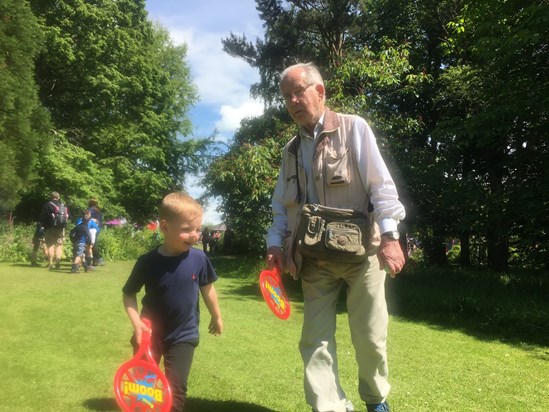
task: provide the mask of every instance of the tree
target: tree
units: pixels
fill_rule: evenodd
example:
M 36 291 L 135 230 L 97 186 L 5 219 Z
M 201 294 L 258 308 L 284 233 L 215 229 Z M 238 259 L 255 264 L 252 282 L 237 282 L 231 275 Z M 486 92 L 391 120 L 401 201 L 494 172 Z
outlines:
M 287 122 L 287 113 L 278 109 L 271 109 L 260 117 L 244 120 L 235 135 L 233 143 L 228 152 L 213 161 L 203 181 L 204 185 L 209 188 L 208 195 L 221 197 L 222 201 L 220 207 L 226 224 L 234 232 L 233 249 L 245 252 L 264 252 L 264 235 L 271 222 L 270 198 L 276 184 L 282 149 L 296 129 Z
M 467 109 L 461 120 L 461 141 L 469 147 L 472 153 L 470 167 L 476 180 L 483 182 L 486 219 L 484 229 L 488 244 L 488 265 L 499 272 L 507 269 L 512 247 L 521 264 L 526 263 L 524 259 L 527 255 L 529 264 L 549 264 L 549 221 L 544 211 L 549 204 L 548 190 L 549 182 L 545 169 L 549 156 L 546 134 L 549 121 L 547 99 L 549 88 L 548 74 L 549 3 L 535 0 L 527 5 L 519 1 L 482 1 L 467 3 L 459 17 L 449 26 L 453 29 L 452 51 L 459 59 L 459 68 L 448 73 L 447 80 L 450 88 L 459 89 L 458 84 L 467 84 L 467 95 L 460 95 Z
M 21 194 L 32 178 L 34 166 L 40 153 L 47 145 L 50 138 L 48 134 L 49 124 L 48 116 L 38 98 L 38 92 L 34 78 L 34 65 L 33 61 L 41 46 L 41 34 L 36 19 L 27 3 L 16 0 L 5 0 L 0 3 L 0 118 L 0 187 L 0 210 L 12 210 L 20 200 Z
M 278 106 L 278 74 L 286 65 L 299 61 L 314 61 L 327 79 L 329 103 L 332 107 L 361 115 L 370 121 L 393 173 L 407 210 L 407 226 L 421 237 L 430 262 L 446 263 L 445 244 L 449 238 L 461 238 L 462 264 L 470 264 L 473 256 L 470 246 L 473 242 L 488 246 L 488 266 L 499 271 L 506 270 L 509 262 L 549 266 L 547 215 L 549 179 L 544 167 L 548 162 L 547 140 L 548 52 L 548 3 L 540 0 L 525 4 L 519 0 L 441 1 L 388 0 L 351 2 L 257 0 L 258 9 L 265 24 L 265 39 L 252 44 L 246 38 L 233 35 L 224 41 L 225 50 L 259 68 L 262 80 L 251 91 L 264 98 L 268 106 Z
M 143 0 L 121 0 L 45 2 L 38 0 L 30 0 L 45 36 L 45 50 L 38 56 L 36 75 L 40 89 L 41 99 L 50 112 L 56 129 L 66 137 L 68 142 L 93 154 L 96 164 L 113 176 L 113 184 L 121 205 L 130 218 L 141 221 L 154 216 L 159 201 L 166 192 L 183 188 L 186 175 L 204 166 L 209 140 L 185 138 L 191 133 L 191 124 L 186 112 L 196 99 L 196 91 L 190 77 L 190 70 L 185 61 L 187 47 L 173 45 L 166 30 L 149 22 Z M 106 197 L 109 193 L 95 193 L 99 197 Z
M 252 86 L 252 95 L 262 97 L 267 104 L 280 102 L 278 87 L 279 73 L 288 65 L 301 61 L 314 61 L 321 69 L 330 70 L 338 66 L 347 50 L 351 50 L 363 44 L 365 33 L 372 29 L 371 16 L 367 11 L 366 1 L 362 0 L 291 0 L 287 1 L 277 0 L 256 0 L 256 6 L 265 28 L 265 39 L 256 41 L 254 45 L 244 36 L 238 36 L 232 33 L 228 38 L 223 39 L 224 50 L 231 55 L 240 58 L 259 70 L 260 82 Z

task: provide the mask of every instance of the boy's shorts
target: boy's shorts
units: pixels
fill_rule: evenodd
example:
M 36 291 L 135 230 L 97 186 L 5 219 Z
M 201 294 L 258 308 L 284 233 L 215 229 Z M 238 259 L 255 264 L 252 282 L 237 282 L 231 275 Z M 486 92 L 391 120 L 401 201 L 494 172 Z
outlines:
M 84 256 L 86 247 L 85 243 L 74 243 L 73 246 L 73 257 Z

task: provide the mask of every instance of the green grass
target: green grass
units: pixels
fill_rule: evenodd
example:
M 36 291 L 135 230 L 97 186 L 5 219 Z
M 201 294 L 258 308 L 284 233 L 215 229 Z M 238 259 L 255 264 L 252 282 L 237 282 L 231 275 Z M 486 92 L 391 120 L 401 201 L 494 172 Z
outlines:
M 547 302 L 544 307 L 539 296 L 516 289 L 488 287 L 493 293 L 482 300 L 483 285 L 478 292 L 470 283 L 462 290 L 455 274 L 448 275 L 437 285 L 437 275 L 431 272 L 425 275 L 409 274 L 388 282 L 389 307 L 392 312 L 389 333 L 389 358 L 392 389 L 389 400 L 394 412 L 439 411 L 549 411 L 549 350 L 540 330 L 547 318 Z M 131 356 L 129 341 L 132 330 L 121 303 L 121 288 L 134 262 L 113 262 L 88 274 L 70 275 L 68 263 L 59 271 L 49 272 L 44 268 L 32 268 L 25 264 L 0 263 L 0 380 L 2 387 L 0 411 L 118 411 L 111 386 L 117 367 Z M 301 360 L 297 349 L 302 319 L 302 305 L 298 282 L 284 279 L 292 301 L 292 315 L 288 321 L 280 321 L 272 315 L 263 301 L 253 275 L 262 266 L 257 260 L 217 257 L 212 260 L 221 278 L 216 284 L 225 324 L 224 334 L 218 338 L 207 334 L 207 312 L 203 307 L 202 338 L 196 352 L 190 379 L 188 412 L 220 411 L 227 412 L 308 411 L 303 398 Z M 338 316 L 338 346 L 341 380 L 350 399 L 358 406 L 356 368 L 343 306 Z M 529 313 L 534 319 L 526 330 L 509 337 L 516 322 L 521 323 Z M 490 327 L 482 323 L 490 320 L 497 325 Z M 510 312 L 506 318 L 500 311 Z

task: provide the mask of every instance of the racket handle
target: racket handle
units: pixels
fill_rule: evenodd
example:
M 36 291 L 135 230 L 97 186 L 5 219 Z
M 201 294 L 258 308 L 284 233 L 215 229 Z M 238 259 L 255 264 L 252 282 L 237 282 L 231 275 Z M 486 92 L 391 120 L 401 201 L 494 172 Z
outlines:
M 141 346 L 145 346 L 146 347 L 150 346 L 151 340 L 151 334 L 148 332 L 142 331 L 141 342 Z M 142 322 L 147 328 L 152 329 L 152 325 L 150 320 L 147 318 L 142 318 L 141 320 Z

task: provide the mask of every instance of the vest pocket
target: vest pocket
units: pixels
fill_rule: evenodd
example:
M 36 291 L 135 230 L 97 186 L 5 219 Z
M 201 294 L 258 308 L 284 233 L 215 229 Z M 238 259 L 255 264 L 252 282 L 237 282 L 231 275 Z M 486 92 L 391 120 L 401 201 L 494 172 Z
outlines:
M 297 175 L 293 175 L 285 179 L 285 188 L 283 197 L 282 201 L 284 206 L 288 207 L 292 206 L 297 205 L 298 201 L 298 180 Z
M 346 185 L 350 183 L 350 177 L 348 153 L 348 149 L 347 149 L 341 153 L 337 153 L 333 152 L 328 154 L 325 158 L 326 174 L 326 181 L 328 186 L 339 186 Z

